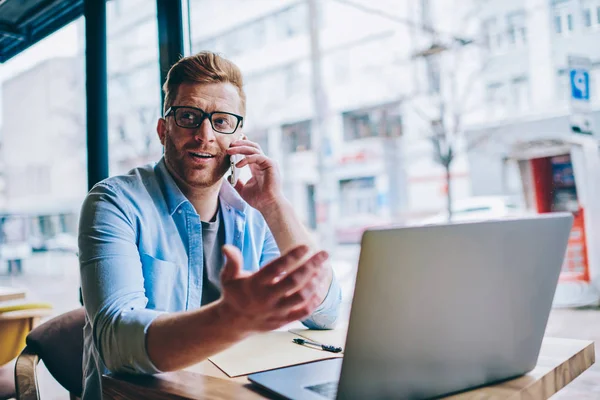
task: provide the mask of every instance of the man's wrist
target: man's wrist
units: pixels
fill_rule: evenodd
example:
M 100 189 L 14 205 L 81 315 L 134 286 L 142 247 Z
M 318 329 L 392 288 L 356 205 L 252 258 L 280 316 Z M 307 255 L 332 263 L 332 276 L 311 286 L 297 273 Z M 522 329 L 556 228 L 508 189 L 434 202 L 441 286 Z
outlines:
M 269 202 L 264 204 L 258 210 L 263 216 L 267 222 L 270 217 L 279 215 L 282 209 L 291 205 L 289 202 L 282 194 Z
M 218 320 L 225 324 L 228 328 L 228 334 L 231 335 L 230 339 L 232 340 L 239 341 L 244 339 L 252 333 L 252 328 L 245 323 L 245 318 L 220 299 L 215 304 L 218 315 Z

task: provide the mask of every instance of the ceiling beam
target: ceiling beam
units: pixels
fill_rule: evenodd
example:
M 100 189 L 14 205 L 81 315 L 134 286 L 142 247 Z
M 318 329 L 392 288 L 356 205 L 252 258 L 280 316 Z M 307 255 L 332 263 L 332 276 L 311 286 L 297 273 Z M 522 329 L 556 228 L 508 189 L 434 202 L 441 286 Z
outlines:
M 9 36 L 10 36 L 19 40 L 24 40 L 26 39 L 26 35 L 16 26 L 12 24 L 7 23 L 0 21 L 0 35 Z

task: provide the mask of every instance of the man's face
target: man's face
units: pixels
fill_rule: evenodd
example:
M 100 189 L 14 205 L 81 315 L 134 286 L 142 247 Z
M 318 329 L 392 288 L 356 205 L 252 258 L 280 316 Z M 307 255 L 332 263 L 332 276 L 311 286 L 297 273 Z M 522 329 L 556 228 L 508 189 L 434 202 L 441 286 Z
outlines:
M 218 183 L 227 171 L 229 167 L 229 157 L 226 152 L 232 142 L 240 138 L 242 129 L 240 126 L 233 134 L 223 134 L 214 131 L 208 118 L 204 119 L 200 127 L 193 129 L 180 127 L 176 124 L 173 112 L 168 117 L 159 120 L 157 128 L 159 137 L 165 149 L 164 157 L 171 173 L 175 174 L 178 180 L 193 188 L 205 188 L 210 187 Z M 241 101 L 236 87 L 229 83 L 215 83 L 213 84 L 184 84 L 180 85 L 175 99 L 172 106 L 186 106 L 199 108 L 208 113 L 218 111 L 242 115 Z

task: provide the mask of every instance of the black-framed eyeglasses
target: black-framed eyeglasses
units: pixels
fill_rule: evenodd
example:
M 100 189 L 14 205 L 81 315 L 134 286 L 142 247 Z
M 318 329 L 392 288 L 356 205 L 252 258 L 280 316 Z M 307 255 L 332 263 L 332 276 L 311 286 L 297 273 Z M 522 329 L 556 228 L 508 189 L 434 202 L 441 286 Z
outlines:
M 174 115 L 175 123 L 180 127 L 190 129 L 196 129 L 203 123 L 204 119 L 208 118 L 214 131 L 224 134 L 233 134 L 243 121 L 243 117 L 232 113 L 219 111 L 208 113 L 199 108 L 186 106 L 170 106 L 165 113 L 165 118 L 172 114 Z

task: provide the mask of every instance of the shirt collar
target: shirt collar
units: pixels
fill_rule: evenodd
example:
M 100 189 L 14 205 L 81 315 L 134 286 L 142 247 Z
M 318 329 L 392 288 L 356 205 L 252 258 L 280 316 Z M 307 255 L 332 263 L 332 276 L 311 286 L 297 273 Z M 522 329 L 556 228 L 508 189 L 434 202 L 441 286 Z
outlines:
M 163 192 L 170 215 L 171 215 L 184 203 L 189 201 L 185 195 L 183 194 L 171 175 L 166 166 L 165 160 L 163 155 L 155 168 L 156 172 L 163 184 Z
M 189 201 L 177 185 L 167 168 L 165 160 L 163 156 L 156 166 L 156 172 L 163 184 L 163 192 L 170 215 L 173 215 L 182 204 Z M 231 185 L 226 178 L 224 179 L 219 193 L 219 197 L 222 203 L 226 206 L 230 206 L 240 212 L 244 213 L 248 204 L 243 200 L 239 194 Z

